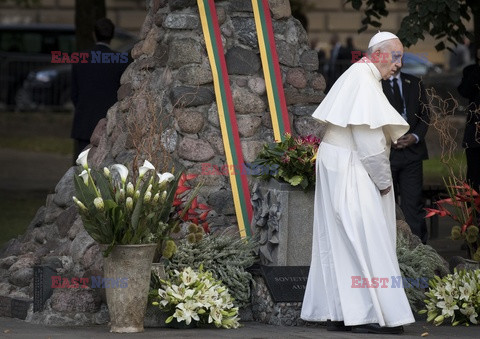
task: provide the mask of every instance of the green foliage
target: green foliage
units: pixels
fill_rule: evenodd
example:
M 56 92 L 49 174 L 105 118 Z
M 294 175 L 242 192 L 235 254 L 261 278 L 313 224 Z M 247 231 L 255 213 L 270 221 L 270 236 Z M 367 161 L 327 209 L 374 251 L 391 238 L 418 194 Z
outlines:
M 430 279 L 437 275 L 442 276 L 448 274 L 448 269 L 442 257 L 430 246 L 419 243 L 414 249 L 410 248 L 408 238 L 405 237 L 402 232 L 397 232 L 397 255 L 402 276 L 415 279 Z M 413 310 L 416 311 L 423 307 L 424 289 L 420 287 L 410 287 L 405 289 L 406 295 Z
M 266 144 L 253 163 L 250 165 L 253 170 L 253 176 L 267 181 L 273 178 L 279 181 L 286 182 L 293 186 L 301 186 L 305 191 L 311 189 L 315 186 L 315 167 L 316 153 L 321 140 L 313 136 L 301 137 L 293 137 L 289 134 L 286 134 L 285 140 L 280 142 Z
M 466 36 L 473 40 L 473 35 L 466 30 L 465 22 L 471 21 L 470 10 L 475 4 L 466 0 L 408 0 L 408 10 L 409 14 L 402 19 L 401 25 L 397 35 L 405 46 L 409 47 L 417 43 L 417 40 L 425 40 L 424 31 L 439 41 L 435 47 L 438 50 L 449 49 L 458 43 L 463 43 L 463 37 Z M 365 16 L 362 20 L 362 27 L 358 30 L 361 32 L 367 29 L 369 25 L 376 28 L 381 27 L 380 18 L 388 16 L 387 4 L 398 0 L 346 0 L 346 3 L 351 3 L 352 7 L 357 10 L 363 10 Z
M 181 242 L 177 251 L 170 260 L 168 270 L 181 270 L 187 267 L 198 268 L 202 264 L 206 271 L 211 271 L 214 277 L 222 281 L 228 288 L 232 296 L 235 300 L 235 305 L 239 307 L 249 304 L 250 298 L 250 282 L 253 282 L 251 274 L 244 269 L 250 267 L 256 261 L 256 257 L 253 251 L 257 244 L 251 240 L 237 239 L 227 235 L 205 235 L 202 240 L 196 243 L 190 243 L 186 241 Z

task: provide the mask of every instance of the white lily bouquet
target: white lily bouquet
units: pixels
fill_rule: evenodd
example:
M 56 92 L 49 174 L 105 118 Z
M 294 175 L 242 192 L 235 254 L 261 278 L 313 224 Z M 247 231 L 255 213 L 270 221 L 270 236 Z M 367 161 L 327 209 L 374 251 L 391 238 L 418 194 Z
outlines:
M 170 273 L 170 279 L 165 280 L 161 280 L 161 287 L 155 297 L 158 301 L 154 301 L 152 304 L 159 307 L 162 311 L 172 314 L 164 321 L 168 324 L 174 319 L 178 322 L 185 322 L 186 325 L 190 325 L 192 321 L 203 324 L 213 324 L 217 327 L 230 328 L 238 328 L 240 325 L 238 321 L 238 307 L 234 307 L 232 298 L 226 286 L 220 281 L 215 279 L 211 272 L 204 271 L 202 266 L 195 272 L 190 266 L 181 271 L 175 270 Z
M 441 324 L 446 320 L 451 318 L 451 323 L 453 326 L 462 325 L 478 324 L 480 309 L 480 269 L 474 270 L 463 270 L 457 271 L 455 268 L 454 273 L 441 278 L 437 276 L 429 282 L 430 287 L 429 291 L 425 293 L 428 298 L 425 302 L 426 309 L 419 312 L 420 314 L 427 313 L 427 322 L 432 322 L 437 326 Z
M 75 176 L 75 182 L 76 196 L 72 197 L 78 207 L 85 229 L 94 240 L 101 244 L 109 245 L 104 255 L 108 255 L 115 244 L 124 245 L 158 243 L 165 254 L 176 252 L 170 247 L 176 247 L 175 243 L 168 238 L 172 231 L 178 231 L 180 221 L 172 217 L 172 205 L 178 185 L 180 174 L 175 176 L 170 173 L 158 173 L 150 162 L 145 160 L 143 166 L 139 166 L 136 178 L 129 174 L 127 167 L 121 164 L 117 164 L 103 168 L 103 173 L 89 168 L 87 159 L 90 148 L 81 153 L 76 161 L 82 168 L 82 172 Z

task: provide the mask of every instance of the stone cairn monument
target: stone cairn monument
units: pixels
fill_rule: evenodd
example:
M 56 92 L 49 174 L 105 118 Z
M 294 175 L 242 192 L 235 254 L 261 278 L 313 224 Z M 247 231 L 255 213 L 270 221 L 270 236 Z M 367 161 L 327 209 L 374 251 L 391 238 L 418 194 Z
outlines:
M 220 175 L 202 175 L 202 166 L 207 163 L 221 167 L 226 163 L 209 61 L 200 22 L 196 0 L 148 0 L 145 20 L 139 36 L 140 40 L 132 50 L 133 62 L 122 76 L 117 103 L 110 108 L 106 118 L 100 121 L 91 139 L 90 166 L 98 168 L 116 163 L 127 163 L 137 161 L 135 149 L 144 149 L 145 158 L 157 157 L 165 160 L 163 170 L 169 170 L 172 163 L 182 164 L 189 173 L 200 174 L 196 179 L 204 182 L 199 198 L 212 207 L 208 221 L 213 232 L 227 228 L 236 229 L 236 220 L 228 177 Z M 34 322 L 52 325 L 100 324 L 109 321 L 103 289 L 79 288 L 57 288 L 43 296 L 42 304 L 33 306 L 34 278 L 41 282 L 40 272 L 33 270 L 39 265 L 45 268 L 42 275 L 53 275 L 70 278 L 102 275 L 103 260 L 98 246 L 86 232 L 72 200 L 74 193 L 73 177 L 76 170 L 72 166 L 57 185 L 54 193 L 47 196 L 45 206 L 40 208 L 23 236 L 10 240 L 0 253 L 0 315 L 19 317 Z M 245 162 L 252 162 L 265 143 L 274 141 L 252 9 L 251 0 L 215 1 Z M 288 0 L 269 0 L 277 49 L 290 121 L 294 135 L 320 135 L 322 128 L 310 115 L 324 97 L 325 80 L 318 72 L 318 59 L 316 51 L 310 49 L 306 32 L 299 22 L 292 17 Z M 269 293 L 258 289 L 254 293 Z M 254 182 L 249 178 L 251 189 Z

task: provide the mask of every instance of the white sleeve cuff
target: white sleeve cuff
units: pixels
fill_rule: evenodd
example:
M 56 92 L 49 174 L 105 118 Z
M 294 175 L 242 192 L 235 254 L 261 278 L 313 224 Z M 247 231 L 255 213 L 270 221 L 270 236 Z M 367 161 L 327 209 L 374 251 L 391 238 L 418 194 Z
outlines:
M 387 156 L 385 151 L 376 155 L 371 155 L 360 159 L 361 162 L 374 183 L 380 191 L 381 190 L 386 189 L 392 185 L 390 164 Z
M 358 157 L 372 180 L 379 190 L 387 189 L 392 183 L 388 149 L 387 148 L 385 135 L 381 127 L 372 129 L 366 125 L 359 125 L 355 126 L 352 126 L 352 133 L 356 146 Z

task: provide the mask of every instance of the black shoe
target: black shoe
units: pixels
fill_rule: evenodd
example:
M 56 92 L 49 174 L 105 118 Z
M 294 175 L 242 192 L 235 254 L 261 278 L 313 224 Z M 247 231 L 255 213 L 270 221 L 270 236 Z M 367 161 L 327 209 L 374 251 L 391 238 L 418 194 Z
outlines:
M 333 321 L 327 320 L 327 331 L 349 331 L 351 330 L 351 326 L 345 326 L 344 322 L 342 321 Z
M 355 333 L 364 333 L 385 334 L 400 334 L 404 333 L 403 326 L 389 327 L 382 327 L 378 324 L 374 323 L 370 324 L 368 324 L 362 325 L 352 326 L 352 332 Z

